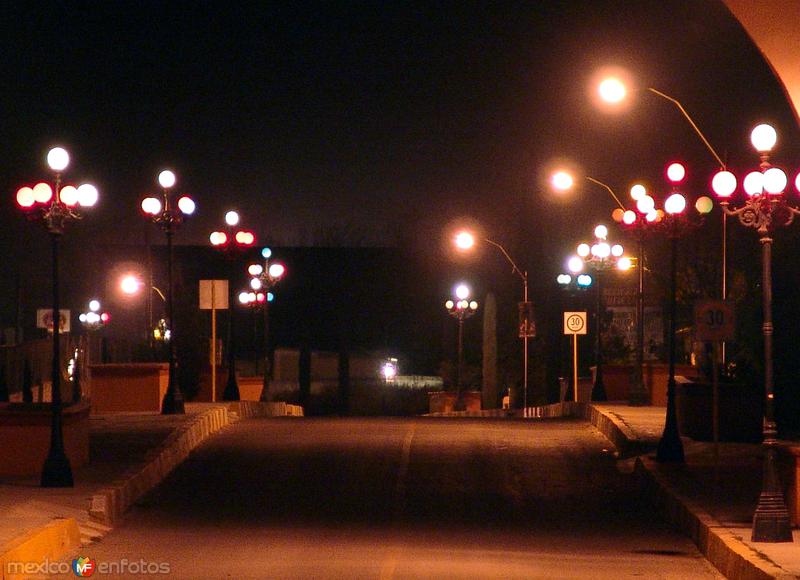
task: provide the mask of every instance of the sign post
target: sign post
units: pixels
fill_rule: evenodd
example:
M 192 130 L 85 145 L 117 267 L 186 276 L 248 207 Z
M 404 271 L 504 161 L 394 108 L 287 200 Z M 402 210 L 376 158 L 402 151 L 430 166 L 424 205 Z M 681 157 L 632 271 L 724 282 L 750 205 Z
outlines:
M 587 312 L 564 312 L 564 335 L 572 335 L 573 351 L 573 385 L 574 401 L 578 402 L 578 342 L 577 338 L 578 334 L 587 335 Z
M 712 343 L 712 411 L 713 451 L 715 470 L 715 481 L 719 485 L 719 375 L 718 371 L 719 349 L 721 343 L 735 338 L 735 311 L 730 303 L 720 300 L 703 300 L 695 303 L 694 314 L 695 340 Z
M 211 309 L 211 330 L 212 334 L 211 339 L 210 357 L 211 375 L 211 401 L 215 403 L 216 397 L 216 378 L 217 356 L 216 350 L 217 346 L 216 331 L 216 309 L 226 309 L 229 307 L 228 302 L 227 280 L 200 280 L 199 293 L 199 305 L 200 309 Z

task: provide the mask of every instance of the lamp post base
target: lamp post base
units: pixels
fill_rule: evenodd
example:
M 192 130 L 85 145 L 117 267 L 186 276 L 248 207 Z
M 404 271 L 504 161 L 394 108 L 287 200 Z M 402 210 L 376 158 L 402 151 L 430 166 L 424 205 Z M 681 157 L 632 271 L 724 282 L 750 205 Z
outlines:
M 41 476 L 41 487 L 54 488 L 73 487 L 74 485 L 71 467 L 68 459 L 63 450 L 55 450 L 51 449 L 45 461 Z
M 773 443 L 765 443 L 766 448 L 764 471 L 764 486 L 760 494 L 756 510 L 754 514 L 751 541 L 756 542 L 793 542 L 790 518 L 778 478 L 775 460 L 776 451 Z
M 607 395 L 602 381 L 596 381 L 592 387 L 591 396 L 591 401 L 596 402 L 604 402 L 608 401 Z
M 185 414 L 184 401 L 182 394 L 173 388 L 169 387 L 162 401 L 162 409 L 161 413 L 165 415 L 172 414 Z
M 231 371 L 233 372 L 229 372 L 229 378 L 226 384 L 225 389 L 223 393 L 223 401 L 240 401 L 240 394 L 238 384 L 235 379 L 235 371 Z

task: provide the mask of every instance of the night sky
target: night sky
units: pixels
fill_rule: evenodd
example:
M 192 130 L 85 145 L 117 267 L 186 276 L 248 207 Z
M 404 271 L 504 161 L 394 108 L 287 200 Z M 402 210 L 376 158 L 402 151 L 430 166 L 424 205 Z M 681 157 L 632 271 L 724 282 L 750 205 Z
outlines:
M 166 165 L 178 172 L 180 188 L 196 197 L 199 212 L 178 242 L 202 243 L 228 207 L 240 208 L 247 226 L 284 244 L 308 244 L 320 230 L 338 229 L 363 244 L 395 244 L 398 230 L 428 238 L 453 216 L 468 214 L 487 226 L 494 237 L 513 239 L 526 233 L 502 230 L 513 216 L 540 233 L 552 232 L 540 223 L 569 220 L 579 232 L 614 208 L 605 192 L 587 187 L 567 205 L 554 203 L 539 179 L 550 160 L 563 156 L 582 163 L 587 173 L 624 192 L 631 181 L 642 176 L 659 186 L 664 161 L 684 157 L 701 189 L 716 164 L 671 104 L 644 93 L 625 115 L 605 115 L 592 105 L 587 93 L 591 76 L 601 65 L 624 65 L 637 79 L 681 99 L 713 144 L 734 163 L 752 163 L 747 137 L 753 122 L 770 118 L 794 148 L 780 147 L 790 157 L 800 151 L 796 127 L 778 86 L 736 22 L 715 1 L 584 2 L 419 3 L 51 2 L 20 3 L 2 8 L 2 118 L 4 159 L 0 179 L 7 196 L 3 219 L 14 213 L 13 195 L 19 185 L 45 175 L 44 155 L 51 144 L 64 144 L 73 154 L 73 179 L 94 179 L 101 191 L 101 204 L 73 235 L 112 242 L 139 242 L 144 228 L 137 206 L 142 193 L 154 190 L 156 172 Z

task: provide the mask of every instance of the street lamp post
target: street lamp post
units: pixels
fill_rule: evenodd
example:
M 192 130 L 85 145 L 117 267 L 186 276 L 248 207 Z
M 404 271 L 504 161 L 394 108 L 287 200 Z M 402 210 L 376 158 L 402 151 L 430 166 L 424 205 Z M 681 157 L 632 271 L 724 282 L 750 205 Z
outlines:
M 54 187 L 42 182 L 32 187 L 24 187 L 18 190 L 16 197 L 18 205 L 33 219 L 40 219 L 50 234 L 52 255 L 53 303 L 52 313 L 53 331 L 51 378 L 51 434 L 49 451 L 42 470 L 41 479 L 41 487 L 73 487 L 73 478 L 70 463 L 64 449 L 59 336 L 60 330 L 59 279 L 59 242 L 67 223 L 81 218 L 78 207 L 92 207 L 98 199 L 97 189 L 88 183 L 77 187 L 69 185 L 62 187 L 61 175 L 69 163 L 69 155 L 65 149 L 57 147 L 50 150 L 47 156 L 48 165 L 54 173 Z
M 223 249 L 229 261 L 228 290 L 229 297 L 228 302 L 229 308 L 228 345 L 228 376 L 223 395 L 223 401 L 240 401 L 240 394 L 237 381 L 235 360 L 236 354 L 235 344 L 234 297 L 233 280 L 235 273 L 237 251 L 252 246 L 255 242 L 255 236 L 252 232 L 245 230 L 234 230 L 240 220 L 238 212 L 229 210 L 225 215 L 225 219 L 227 232 L 221 231 L 213 231 L 208 238 L 213 246 Z
M 760 170 L 749 173 L 742 182 L 747 197 L 739 208 L 731 209 L 729 199 L 736 189 L 737 181 L 733 174 L 724 170 L 718 173 L 712 181 L 712 187 L 721 200 L 720 204 L 725 214 L 737 217 L 740 223 L 757 231 L 762 249 L 762 284 L 765 404 L 763 427 L 764 473 L 762 488 L 753 520 L 752 540 L 758 542 L 792 542 L 791 524 L 776 465 L 777 428 L 776 424 L 773 379 L 773 338 L 774 330 L 772 318 L 772 232 L 779 227 L 790 225 L 800 212 L 800 208 L 789 205 L 785 192 L 788 180 L 782 169 L 772 166 L 769 160 L 771 151 L 777 140 L 777 134 L 771 126 L 761 124 L 751 132 L 751 141 L 760 156 Z M 800 190 L 800 178 L 794 183 Z
M 122 276 L 119 281 L 119 288 L 125 295 L 132 296 L 139 293 L 142 288 L 149 285 L 150 291 L 148 291 L 146 300 L 147 304 L 146 311 L 147 309 L 146 331 L 145 336 L 149 347 L 152 348 L 156 335 L 160 333 L 159 329 L 153 323 L 152 291 L 158 295 L 163 303 L 167 304 L 167 298 L 164 294 L 161 289 L 153 285 L 152 272 L 150 273 L 150 284 L 145 284 L 137 274 L 127 274 Z
M 602 294 L 603 281 L 605 272 L 615 267 L 625 266 L 630 264 L 629 260 L 622 261 L 624 250 L 620 244 L 611 245 L 607 242 L 608 230 L 605 225 L 599 225 L 594 228 L 595 242 L 591 246 L 587 243 L 580 243 L 577 248 L 577 256 L 570 259 L 568 263 L 569 269 L 576 274 L 583 269 L 584 264 L 595 270 L 596 291 L 595 350 L 595 363 L 596 367 L 594 381 L 591 396 L 591 401 L 606 401 L 607 399 L 603 378 L 602 318 L 603 305 Z
M 81 390 L 80 381 L 82 374 L 81 369 L 83 359 L 90 364 L 91 346 L 91 342 L 90 338 L 92 333 L 106 326 L 110 320 L 110 315 L 106 312 L 100 312 L 101 306 L 99 300 L 93 299 L 88 303 L 88 311 L 79 315 L 79 321 L 83 326 L 86 331 L 85 337 L 86 339 L 85 356 L 80 358 L 80 342 L 78 349 L 78 355 L 75 360 L 73 375 L 73 401 L 78 402 L 81 397 Z
M 177 364 L 174 342 L 174 298 L 173 275 L 173 237 L 175 232 L 187 217 L 194 213 L 196 206 L 191 197 L 184 195 L 178 198 L 174 203 L 169 193 L 176 181 L 176 175 L 171 170 L 162 170 L 158 176 L 158 182 L 162 190 L 160 196 L 149 196 L 142 200 L 141 209 L 152 221 L 160 227 L 165 234 L 167 243 L 168 277 L 166 312 L 167 322 L 170 332 L 170 338 L 168 342 L 168 362 L 169 366 L 167 390 L 162 401 L 162 414 L 185 414 L 184 399 L 178 383 L 176 374 Z
M 456 300 L 448 300 L 444 303 L 448 313 L 458 321 L 458 339 L 457 362 L 457 379 L 456 383 L 458 400 L 460 401 L 462 393 L 463 369 L 463 327 L 464 321 L 474 315 L 478 307 L 477 301 L 469 301 L 470 289 L 464 284 L 459 284 L 455 290 L 455 296 Z
M 250 285 L 253 290 L 262 292 L 266 298 L 263 302 L 263 332 L 264 366 L 262 391 L 260 399 L 265 402 L 268 398 L 271 368 L 270 359 L 269 324 L 269 304 L 273 296 L 270 290 L 281 280 L 285 273 L 285 266 L 280 263 L 270 263 L 272 252 L 270 248 L 264 247 L 261 251 L 261 255 L 264 260 L 264 264 L 251 264 L 248 268 L 248 272 L 252 277 Z
M 535 337 L 535 323 L 532 319 L 532 312 L 528 291 L 528 272 L 520 269 L 507 251 L 500 243 L 484 237 L 485 242 L 497 248 L 503 255 L 512 267 L 512 273 L 519 276 L 523 284 L 523 300 L 520 304 L 520 323 L 519 334 L 523 341 L 523 408 L 527 408 L 528 382 L 528 368 L 529 338 Z M 463 251 L 470 250 L 475 244 L 475 236 L 467 231 L 461 231 L 456 234 L 454 241 L 456 248 Z

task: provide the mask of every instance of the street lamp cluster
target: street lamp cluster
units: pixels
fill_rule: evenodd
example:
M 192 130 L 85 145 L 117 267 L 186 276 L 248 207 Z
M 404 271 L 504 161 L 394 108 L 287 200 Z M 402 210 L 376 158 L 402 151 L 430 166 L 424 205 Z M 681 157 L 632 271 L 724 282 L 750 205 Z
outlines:
M 449 299 L 445 302 L 445 306 L 449 315 L 455 318 L 458 323 L 458 350 L 457 377 L 456 384 L 459 398 L 461 394 L 463 376 L 463 326 L 464 322 L 475 314 L 478 308 L 478 303 L 474 300 L 469 300 L 471 292 L 470 288 L 465 284 L 459 284 L 455 289 L 455 300 Z
M 148 196 L 141 201 L 141 208 L 144 213 L 151 221 L 159 226 L 165 234 L 167 243 L 168 274 L 166 323 L 171 332 L 174 332 L 173 243 L 173 237 L 175 232 L 188 216 L 194 213 L 196 206 L 191 197 L 183 195 L 174 200 L 171 190 L 176 185 L 176 176 L 171 170 L 162 170 L 158 176 L 158 182 L 161 187 L 161 194 L 157 196 Z M 183 396 L 179 387 L 176 374 L 177 366 L 174 341 L 168 340 L 168 385 L 162 404 L 162 414 L 181 414 L 185 413 Z
M 630 259 L 624 255 L 624 247 L 619 244 L 610 244 L 607 240 L 609 232 L 605 225 L 597 225 L 594 230 L 595 242 L 591 245 L 585 242 L 578 245 L 576 251 L 577 255 L 572 257 L 568 260 L 567 267 L 573 274 L 578 275 L 586 265 L 595 271 L 596 290 L 595 339 L 595 374 L 591 397 L 595 401 L 606 401 L 607 397 L 603 381 L 602 321 L 603 306 L 602 287 L 606 271 L 613 269 L 628 270 L 631 265 Z
M 275 297 L 271 291 L 287 272 L 283 263 L 275 262 L 270 263 L 272 252 L 271 248 L 265 247 L 261 251 L 261 256 L 264 260 L 263 264 L 256 263 L 248 265 L 247 272 L 251 276 L 250 283 L 251 291 L 247 293 L 248 304 L 263 307 L 263 338 L 264 364 L 262 394 L 262 400 L 268 396 L 270 373 L 271 372 L 270 361 L 269 314 L 269 306 Z
M 774 330 L 772 316 L 772 235 L 776 229 L 790 225 L 800 213 L 800 208 L 790 202 L 787 191 L 788 179 L 784 171 L 770 163 L 770 154 L 777 141 L 777 133 L 773 127 L 763 124 L 754 128 L 751 134 L 751 143 L 760 156 L 760 169 L 749 172 L 741 183 L 746 197 L 737 207 L 731 206 L 731 199 L 737 189 L 737 180 L 734 174 L 725 170 L 718 172 L 712 180 L 712 187 L 725 214 L 736 217 L 742 225 L 756 229 L 762 249 L 762 287 L 765 403 L 763 427 L 764 473 L 762 488 L 753 520 L 752 540 L 757 541 L 784 542 L 792 540 L 791 526 L 785 500 L 777 471 L 776 458 L 777 429 L 775 419 L 775 402 L 773 380 L 773 340 Z M 794 180 L 795 188 L 800 192 L 800 173 Z
M 32 219 L 38 219 L 43 223 L 51 237 L 53 305 L 52 311 L 53 331 L 51 377 L 52 408 L 50 448 L 41 474 L 41 486 L 46 487 L 73 487 L 73 479 L 71 466 L 64 449 L 59 336 L 60 332 L 59 279 L 59 242 L 69 222 L 81 219 L 80 208 L 92 207 L 98 200 L 98 191 L 91 183 L 78 186 L 62 185 L 62 172 L 69 166 L 70 156 L 64 148 L 56 147 L 48 151 L 47 162 L 54 175 L 54 186 L 42 181 L 33 187 L 23 187 L 15 194 L 18 205 Z

